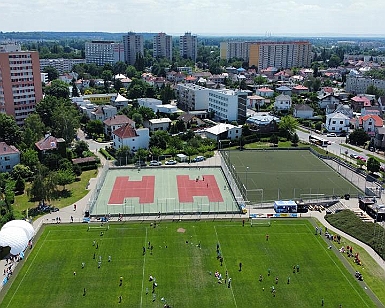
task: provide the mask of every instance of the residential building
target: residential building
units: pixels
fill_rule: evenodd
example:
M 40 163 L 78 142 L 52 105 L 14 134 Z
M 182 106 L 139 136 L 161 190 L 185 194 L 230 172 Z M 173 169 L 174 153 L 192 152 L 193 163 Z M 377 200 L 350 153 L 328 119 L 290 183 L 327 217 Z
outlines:
M 124 61 L 129 65 L 134 65 L 136 61 L 137 56 L 139 55 L 143 56 L 144 52 L 144 43 L 143 36 L 135 33 L 133 32 L 128 32 L 127 35 L 123 35 L 124 56 Z
M 71 72 L 74 65 L 86 63 L 86 59 L 69 59 L 59 58 L 57 59 L 40 59 L 40 71 L 43 71 L 45 67 L 49 67 L 47 66 L 53 67 L 57 70 L 59 74 L 62 74 L 67 72 Z
M 180 111 L 175 105 L 171 104 L 162 104 L 162 101 L 154 98 L 138 98 L 138 102 L 139 106 L 147 107 L 152 109 L 155 113 L 163 113 L 170 114 L 180 112 Z
M 295 94 L 299 95 L 304 93 L 308 93 L 310 89 L 305 86 L 301 85 L 298 85 L 292 88 L 292 93 Z
M 185 111 L 200 110 L 208 110 L 208 94 L 210 89 L 194 84 L 190 84 L 186 83 L 187 84 L 177 84 L 176 91 L 177 89 L 177 99 L 179 108 Z
M 169 118 L 161 118 L 157 119 L 152 119 L 144 121 L 143 126 L 149 129 L 151 133 L 152 132 L 160 130 L 167 131 L 168 131 L 172 122 Z
M 354 94 L 365 93 L 366 93 L 368 87 L 371 86 L 375 86 L 377 89 L 385 91 L 385 80 L 375 79 L 368 77 L 364 77 L 360 75 L 357 76 L 353 75 L 348 75 L 346 79 L 346 85 L 345 89 L 346 91 Z
M 374 115 L 368 114 L 370 115 L 361 116 L 357 118 L 351 120 L 351 124 L 353 125 L 355 129 L 360 128 L 361 128 L 370 136 L 374 136 L 377 128 L 379 128 L 383 127 L 383 121 L 378 115 Z
M 351 98 L 351 105 L 355 112 L 360 112 L 362 108 L 369 107 L 372 105 L 371 101 L 370 97 L 369 99 L 366 95 L 358 95 Z
M 48 73 L 40 73 L 41 78 L 41 82 L 45 84 L 48 83 L 49 79 L 48 81 Z
M 180 115 L 177 119 L 178 120 L 180 120 L 184 122 L 186 128 L 191 127 L 191 125 L 194 125 L 198 127 L 203 126 L 206 124 L 203 119 L 206 118 L 207 114 L 206 112 L 203 114 L 197 114 L 196 112 L 192 111 L 193 112 L 184 113 Z
M 280 119 L 269 114 L 265 113 L 256 113 L 249 117 L 246 121 L 246 123 L 250 124 L 250 129 L 253 131 L 262 133 L 266 133 L 277 132 L 278 130 L 278 124 L 280 121 Z
M 112 132 L 113 147 L 117 150 L 124 146 L 128 146 L 132 152 L 136 152 L 139 148 L 147 149 L 149 145 L 149 141 L 150 137 L 148 128 L 135 129 L 134 127 L 129 124 L 124 124 L 119 128 Z
M 184 36 L 180 36 L 179 45 L 180 55 L 181 57 L 186 59 L 190 59 L 195 62 L 196 62 L 197 54 L 197 36 L 193 35 L 190 34 L 192 33 L 186 32 Z
M 291 96 L 292 94 L 292 89 L 290 87 L 283 85 L 281 86 L 276 88 L 276 90 L 278 93 Z
M 325 111 L 326 113 L 326 115 L 333 113 L 341 113 L 345 115 L 351 119 L 354 115 L 353 111 L 350 107 L 349 105 L 343 104 L 334 104 L 336 105 L 330 104 L 332 105 L 328 105 Z
M 346 132 L 349 130 L 349 126 L 350 118 L 347 116 L 339 112 L 335 112 L 326 116 L 326 120 L 325 127 L 329 132 L 336 132 L 334 133 L 342 132 Z
M 238 91 L 226 89 L 221 90 L 209 90 L 208 95 L 208 112 L 212 112 L 214 114 L 214 118 L 220 121 L 236 121 L 240 123 L 245 123 L 246 117 L 247 93 L 243 91 Z
M 275 98 L 274 107 L 277 111 L 282 111 L 286 110 L 287 111 L 291 108 L 292 102 L 291 97 L 288 95 L 281 94 Z
M 90 119 L 93 120 L 98 120 L 102 122 L 105 120 L 114 116 L 117 115 L 117 108 L 113 106 L 109 105 L 103 105 L 95 108 L 90 114 Z
M 118 111 L 128 106 L 129 102 L 129 100 L 120 94 L 118 92 L 117 94 L 111 97 L 110 102 L 111 105 L 117 108 Z
M 314 109 L 309 106 L 310 105 L 304 104 L 298 104 L 294 106 L 293 115 L 294 117 L 303 119 L 307 119 L 312 118 L 314 113 Z
M 0 112 L 14 117 L 18 125 L 22 125 L 29 114 L 34 113 L 36 104 L 43 98 L 38 52 L 30 51 L 21 51 L 20 45 L 14 44 L 1 45 L 0 50 Z
M 153 41 L 153 57 L 156 58 L 165 58 L 171 60 L 172 60 L 172 36 L 168 35 L 164 33 L 159 33 L 154 36 Z
M 12 171 L 13 167 L 18 164 L 20 163 L 20 154 L 19 150 L 15 147 L 11 145 L 11 146 L 7 144 L 4 142 L 0 142 L 0 172 L 8 172 Z
M 116 130 L 126 124 L 128 124 L 133 127 L 135 127 L 136 123 L 125 115 L 115 115 L 103 121 L 105 135 L 112 137 L 112 132 Z
M 66 147 L 65 140 L 62 138 L 57 138 L 51 135 L 46 135 L 44 138 L 35 143 L 35 145 L 38 151 L 40 158 L 44 155 L 51 152 L 59 152 L 64 158 L 66 154 Z
M 236 126 L 230 124 L 220 123 L 219 124 L 212 127 L 206 129 L 205 132 L 206 137 L 214 140 L 218 142 L 218 141 L 223 140 L 238 140 L 241 138 L 242 134 L 242 125 Z
M 271 89 L 266 87 L 261 87 L 263 88 L 256 89 L 256 95 L 261 96 L 266 98 L 267 97 L 273 97 L 274 93 L 274 90 Z
M 385 127 L 376 127 L 375 130 L 374 143 L 375 148 L 385 148 Z
M 318 104 L 319 108 L 324 109 L 329 105 L 337 105 L 341 103 L 342 103 L 342 99 L 338 96 L 335 95 L 331 93 L 324 95 L 321 94 L 318 98 L 319 99 Z
M 252 95 L 254 96 L 248 96 L 247 99 L 247 108 L 252 109 L 257 109 L 257 110 L 265 105 L 265 98 L 261 96 L 257 95 Z
M 86 63 L 93 63 L 99 66 L 103 66 L 105 64 L 113 64 L 120 61 L 124 61 L 124 46 L 120 43 L 115 42 L 111 41 L 95 41 L 90 42 L 86 42 L 85 47 L 85 57 Z
M 249 42 L 243 41 L 233 42 L 229 41 L 220 43 L 220 55 L 221 59 L 241 58 L 242 59 L 249 62 L 249 66 L 255 65 L 259 71 L 266 68 L 271 67 L 283 68 L 283 69 L 295 67 L 309 67 L 312 59 L 311 44 L 306 41 L 296 41 L 288 42 L 284 41 L 280 42 Z

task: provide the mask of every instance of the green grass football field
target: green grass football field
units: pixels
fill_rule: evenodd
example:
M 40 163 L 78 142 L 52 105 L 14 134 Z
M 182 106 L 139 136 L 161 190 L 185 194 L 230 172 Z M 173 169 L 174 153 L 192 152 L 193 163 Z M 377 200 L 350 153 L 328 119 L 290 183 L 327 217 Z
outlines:
M 312 224 L 307 220 L 293 220 L 271 220 L 271 226 L 264 224 L 251 226 L 238 221 L 162 222 L 153 227 L 149 223 L 114 223 L 100 236 L 101 229 L 87 230 L 88 225 L 47 225 L 17 276 L 11 278 L 12 284 L 0 305 L 2 308 L 45 307 L 163 307 L 166 303 L 174 307 L 319 307 L 323 298 L 326 307 L 376 307 L 355 279 L 342 264 L 333 251 L 328 248 L 323 236 L 316 236 Z M 152 294 L 153 284 L 149 280 L 150 275 L 156 278 L 157 286 Z M 223 259 L 222 267 L 217 257 L 217 243 Z M 224 282 L 226 270 L 231 280 L 230 288 Z M 217 271 L 222 274 L 222 284 L 213 274 Z M 293 273 L 293 266 L 299 265 L 299 272 Z M 153 246 L 152 253 L 148 248 L 148 241 Z M 273 285 L 276 291 L 274 296 L 270 289 Z M 263 275 L 263 280 L 259 282 L 259 275 Z M 101 256 L 100 269 L 97 262 Z M 120 276 L 124 281 L 120 287 Z M 143 245 L 147 251 L 143 255 Z M 242 262 L 242 271 L 238 270 Z
M 318 158 L 308 150 L 276 151 L 272 150 L 262 151 L 255 151 L 249 150 L 241 151 L 236 150 L 225 152 L 225 157 L 228 157 L 231 165 L 236 172 L 240 181 L 247 189 L 247 199 L 254 203 L 278 200 L 313 199 L 324 196 L 343 195 L 347 193 L 354 195 L 361 193 L 359 189 Z

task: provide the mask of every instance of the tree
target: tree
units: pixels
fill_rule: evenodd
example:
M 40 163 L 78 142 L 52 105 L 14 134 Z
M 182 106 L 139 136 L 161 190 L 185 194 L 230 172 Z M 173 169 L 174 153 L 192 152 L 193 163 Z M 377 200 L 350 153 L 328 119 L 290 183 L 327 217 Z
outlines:
M 154 146 L 155 146 L 161 149 L 165 150 L 167 147 L 168 142 L 170 137 L 166 131 L 158 130 L 151 135 L 149 145 L 150 143 L 150 148 Z
M 51 83 L 51 85 L 45 88 L 45 94 L 51 96 L 55 96 L 53 97 L 60 98 L 69 99 L 70 94 L 68 85 L 64 81 L 58 80 L 53 80 Z
M 9 145 L 17 145 L 21 140 L 21 131 L 14 118 L 10 116 L 3 113 L 0 113 L 0 141 L 4 141 L 5 142 Z
M 34 113 L 35 114 L 31 114 L 25 119 L 24 124 L 24 129 L 22 133 L 22 139 L 27 148 L 34 148 L 36 142 L 43 138 L 46 130 L 46 128 L 39 115 Z
M 124 161 L 125 159 L 125 164 L 127 164 L 127 160 L 130 156 L 131 152 L 130 148 L 127 146 L 123 146 L 117 150 L 115 155 L 121 166 L 122 164 L 122 160 Z
M 173 99 L 174 99 L 174 91 L 168 83 L 167 85 L 162 88 L 160 92 L 160 99 L 161 99 L 163 104 L 167 104 L 168 103 Z
M 278 125 L 283 134 L 286 138 L 290 138 L 297 128 L 298 126 L 298 122 L 293 116 L 289 115 L 282 117 Z
M 25 179 L 32 177 L 33 173 L 29 167 L 22 164 L 18 164 L 14 166 L 11 172 L 11 175 L 14 180 L 17 180 L 18 178 Z
M 47 73 L 48 75 L 48 80 L 51 81 L 52 81 L 58 78 L 59 76 L 59 74 L 56 68 L 51 66 L 47 66 L 43 69 L 43 73 Z
M 135 122 L 136 126 L 136 127 L 140 127 L 143 123 L 143 116 L 139 113 L 135 113 L 131 115 L 133 116 L 131 117 L 134 122 Z
M 34 171 L 37 167 L 39 163 L 38 152 L 35 150 L 31 149 L 27 149 L 21 153 L 21 163 L 26 166 L 30 168 L 30 170 Z
M 190 146 L 186 146 L 184 149 L 185 154 L 189 157 L 189 163 L 191 160 L 191 156 L 197 153 L 197 150 L 194 148 Z
M 89 147 L 87 143 L 83 140 L 79 140 L 81 141 L 77 141 L 74 146 L 74 152 L 76 153 L 77 157 L 84 157 L 84 152 L 85 152 L 89 151 Z
M 100 120 L 91 120 L 87 123 L 86 127 L 86 131 L 87 133 L 88 134 L 94 138 L 95 135 L 98 136 L 101 134 L 105 133 L 104 132 L 103 122 Z
M 60 170 L 56 172 L 56 181 L 57 185 L 63 186 L 63 190 L 65 190 L 65 186 L 74 182 L 76 178 L 74 172 L 73 174 L 72 170 L 66 169 L 64 170 Z
M 277 146 L 279 142 L 279 139 L 277 135 L 275 134 L 274 134 L 270 136 L 270 142 L 275 146 Z
M 147 160 L 146 159 L 149 155 L 149 151 L 147 149 L 141 148 L 136 151 L 135 155 L 138 159 L 138 160 L 143 161 Z
M 267 78 L 260 75 L 256 76 L 254 79 L 254 83 L 258 85 L 262 85 L 267 83 Z
M 372 173 L 378 172 L 380 169 L 380 162 L 374 157 L 369 157 L 369 158 L 367 162 L 367 170 Z
M 370 138 L 366 132 L 362 129 L 355 129 L 349 136 L 349 141 L 351 144 L 360 146 L 365 144 Z
M 292 136 L 292 137 L 291 141 L 294 146 L 297 146 L 299 142 L 299 137 L 297 133 L 294 133 Z
M 161 149 L 158 147 L 156 146 L 154 146 L 150 148 L 150 152 L 152 156 L 153 161 L 155 156 L 156 157 L 158 161 L 159 159 L 159 157 L 162 153 L 162 149 Z
M 73 105 L 67 103 L 63 103 L 56 106 L 53 113 L 52 120 L 52 131 L 54 136 L 58 138 L 63 138 L 68 146 L 74 138 L 76 131 L 80 125 L 78 112 Z

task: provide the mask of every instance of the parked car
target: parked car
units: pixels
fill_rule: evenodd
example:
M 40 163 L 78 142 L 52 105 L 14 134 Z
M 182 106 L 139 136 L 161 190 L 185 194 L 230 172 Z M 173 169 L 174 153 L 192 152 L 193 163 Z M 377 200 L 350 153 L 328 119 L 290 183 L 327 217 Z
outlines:
M 192 161 L 193 162 L 200 162 L 205 160 L 204 156 L 199 156 L 195 157 Z
M 136 163 L 135 161 L 135 166 L 139 167 L 138 166 L 144 167 L 147 166 L 146 162 L 145 161 L 141 161 L 139 162 L 138 160 Z
M 173 165 L 177 164 L 177 161 L 173 160 L 169 160 L 165 162 L 165 165 Z
M 350 158 L 351 157 L 355 159 L 358 159 L 359 156 L 355 154 L 351 153 L 353 154 L 350 154 Z
M 336 137 L 338 136 L 334 133 L 329 133 L 328 132 L 327 137 Z
M 152 166 L 158 166 L 162 165 L 162 163 L 156 160 L 151 160 L 149 165 Z

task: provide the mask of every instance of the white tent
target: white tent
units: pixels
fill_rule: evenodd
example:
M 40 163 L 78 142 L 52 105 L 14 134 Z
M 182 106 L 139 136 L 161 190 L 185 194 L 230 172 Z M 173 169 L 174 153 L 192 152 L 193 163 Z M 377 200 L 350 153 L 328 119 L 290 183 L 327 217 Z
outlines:
M 31 240 L 35 234 L 35 231 L 32 225 L 26 221 L 22 220 L 14 220 L 5 224 L 0 231 L 0 246 L 5 247 L 9 246 L 11 248 L 10 253 L 16 255 L 20 253 L 25 250 L 28 244 L 29 240 Z
M 28 222 L 24 220 L 14 220 L 7 222 L 2 228 L 1 230 L 11 227 L 15 227 L 23 229 L 26 234 L 28 240 L 30 240 L 34 237 L 35 233 L 35 231 L 32 225 Z
M 26 235 L 23 229 L 15 227 L 11 227 L 3 229 L 0 232 L 0 246 L 5 247 L 9 246 L 11 248 L 10 253 L 14 255 L 16 255 L 24 251 L 28 244 L 28 240 Z

